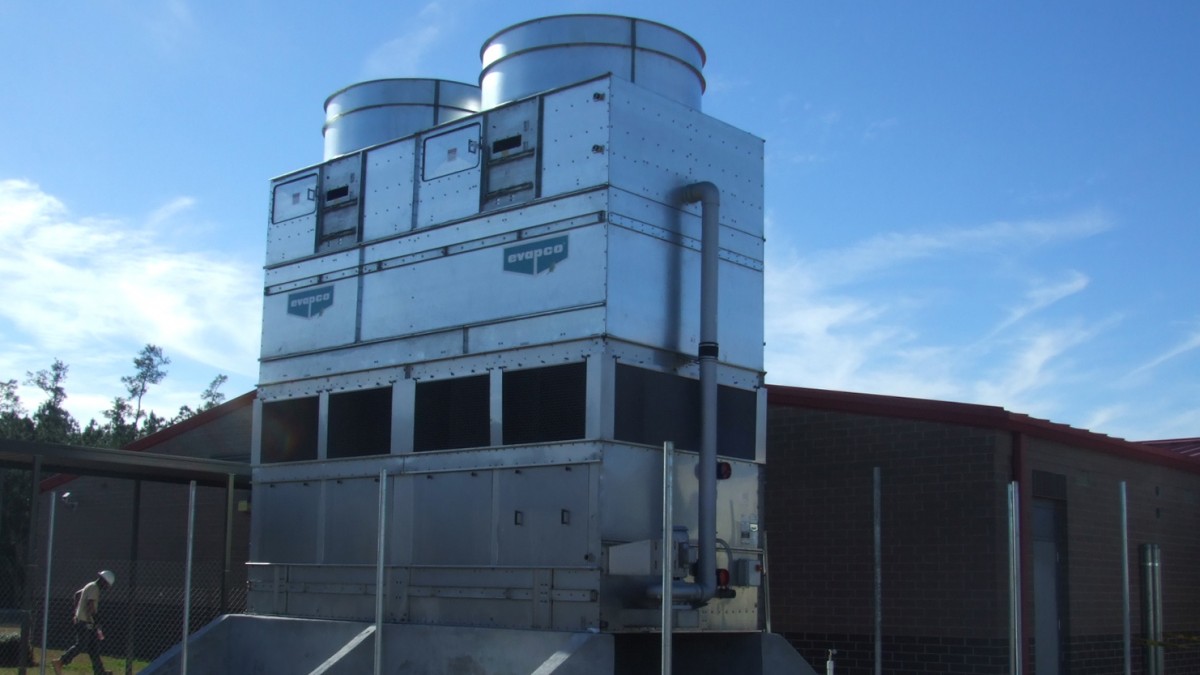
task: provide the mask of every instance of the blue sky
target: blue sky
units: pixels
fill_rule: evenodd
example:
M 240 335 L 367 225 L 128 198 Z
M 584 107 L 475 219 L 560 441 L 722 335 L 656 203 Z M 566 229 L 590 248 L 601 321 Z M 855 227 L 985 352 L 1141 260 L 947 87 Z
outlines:
M 767 140 L 767 381 L 782 384 L 982 403 L 1131 439 L 1200 436 L 1200 305 L 1195 271 L 1200 242 L 1200 59 L 1200 2 L 807 2 L 618 1 L 290 2 L 199 0 L 52 2 L 0 1 L 0 336 L 0 379 L 19 378 L 60 358 L 70 365 L 68 406 L 81 421 L 100 416 L 143 343 L 159 343 L 173 360 L 167 379 L 147 399 L 162 414 L 199 401 L 199 393 L 217 373 L 227 374 L 229 396 L 250 390 L 256 379 L 268 179 L 321 160 L 324 97 L 366 78 L 420 76 L 475 82 L 481 42 L 511 23 L 554 13 L 597 12 L 638 16 L 672 25 L 695 37 L 708 51 L 704 112 Z M 40 402 L 36 392 L 25 389 L 26 406 Z

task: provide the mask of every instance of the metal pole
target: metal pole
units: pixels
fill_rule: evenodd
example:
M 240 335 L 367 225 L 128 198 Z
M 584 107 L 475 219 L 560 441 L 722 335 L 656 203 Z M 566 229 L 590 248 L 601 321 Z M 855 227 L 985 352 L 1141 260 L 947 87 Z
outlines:
M 233 516 L 234 512 L 235 480 L 234 474 L 228 474 L 227 478 L 226 493 L 225 548 L 224 555 L 224 566 L 221 579 L 220 600 L 220 612 L 224 614 L 228 613 L 228 583 L 232 570 Z
M 1154 648 L 1154 675 L 1165 675 L 1165 651 L 1163 627 L 1162 580 L 1161 573 L 1162 569 L 1161 558 L 1161 549 L 1156 543 L 1153 547 L 1153 561 L 1155 581 L 1154 589 L 1155 597 L 1155 608 L 1154 619 L 1156 630 L 1155 636 L 1156 644 Z
M 381 469 L 379 475 L 379 492 L 377 542 L 376 597 L 375 618 L 374 665 L 374 675 L 380 675 L 382 666 L 383 625 L 384 605 L 384 574 L 386 554 L 387 508 L 387 469 Z
M 132 675 L 133 665 L 135 625 L 137 609 L 136 605 L 138 569 L 138 553 L 140 546 L 140 522 L 141 480 L 134 480 L 134 485 L 131 526 L 129 585 L 129 600 L 126 621 L 126 648 L 125 671 L 126 675 Z
M 1008 485 L 1009 548 L 1010 623 L 1009 629 L 1010 637 L 1010 675 L 1021 675 L 1023 670 L 1021 567 L 1020 550 L 1019 483 L 1014 481 Z
M 1164 675 L 1163 653 L 1162 598 L 1160 554 L 1160 547 L 1156 544 L 1144 544 L 1140 547 L 1142 571 L 1142 599 L 1143 633 L 1146 646 L 1145 652 L 1146 664 L 1144 669 L 1147 675 Z
M 42 612 L 42 631 L 40 664 L 39 671 L 41 675 L 45 675 L 47 659 L 48 625 L 52 565 L 56 507 L 58 495 L 57 491 L 52 491 L 50 495 L 50 507 L 47 539 L 45 581 Z
M 1125 481 L 1120 481 L 1119 488 L 1121 546 L 1122 594 L 1122 610 L 1124 675 L 1132 675 L 1130 591 L 1127 514 L 1127 486 Z
M 875 675 L 882 675 L 883 648 L 882 643 L 883 618 L 882 567 L 881 522 L 881 467 L 873 467 L 873 511 L 874 575 L 874 600 L 875 658 L 874 671 Z
M 195 501 L 196 495 L 196 480 L 191 480 L 189 488 L 188 523 L 187 536 L 187 549 L 185 565 L 184 594 L 184 603 L 182 627 L 182 642 L 180 675 L 187 675 L 188 663 L 188 650 L 191 603 L 191 584 L 194 542 Z
M 41 454 L 36 454 L 33 459 L 33 465 L 29 485 L 30 512 L 29 521 L 29 534 L 27 538 L 26 547 L 27 554 L 25 559 L 26 571 L 25 577 L 22 581 L 20 589 L 23 606 L 33 609 L 37 601 L 36 587 L 34 581 L 38 576 L 36 568 L 38 555 L 36 534 L 40 529 L 40 488 L 42 460 Z
M 765 617 L 765 631 L 769 633 L 773 632 L 772 627 L 770 601 L 770 578 L 767 531 L 761 529 L 759 533 L 762 550 L 762 569 L 763 605 Z
M 671 675 L 672 670 L 673 602 L 673 567 L 674 563 L 673 548 L 673 461 L 674 449 L 673 442 L 667 441 L 663 443 L 662 514 L 662 559 L 661 580 L 663 589 L 662 594 L 661 625 L 661 675 Z

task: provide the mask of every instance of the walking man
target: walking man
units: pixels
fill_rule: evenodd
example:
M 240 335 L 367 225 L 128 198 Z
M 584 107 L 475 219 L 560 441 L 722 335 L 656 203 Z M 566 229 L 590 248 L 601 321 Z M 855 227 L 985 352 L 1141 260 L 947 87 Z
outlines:
M 109 570 L 101 570 L 95 579 L 76 592 L 76 604 L 73 622 L 75 633 L 75 642 L 61 657 L 50 661 L 57 675 L 62 675 L 64 665 L 69 664 L 80 652 L 86 652 L 91 659 L 94 675 L 106 675 L 100 656 L 100 642 L 104 637 L 99 621 L 98 607 L 101 591 L 108 589 L 115 581 L 115 574 Z

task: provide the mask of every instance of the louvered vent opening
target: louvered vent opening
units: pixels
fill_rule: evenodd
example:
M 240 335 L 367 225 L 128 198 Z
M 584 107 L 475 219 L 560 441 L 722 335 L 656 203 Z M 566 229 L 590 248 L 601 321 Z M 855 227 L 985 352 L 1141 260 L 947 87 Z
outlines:
M 416 383 L 414 450 L 418 452 L 486 446 L 490 444 L 489 423 L 489 375 L 483 375 Z
M 503 378 L 503 443 L 507 445 L 581 439 L 585 434 L 586 404 L 586 364 L 576 363 L 524 370 L 506 371 Z
M 270 402 L 264 402 L 262 420 L 261 459 L 262 463 L 271 463 L 313 460 L 317 459 L 319 401 L 317 397 L 302 398 Z

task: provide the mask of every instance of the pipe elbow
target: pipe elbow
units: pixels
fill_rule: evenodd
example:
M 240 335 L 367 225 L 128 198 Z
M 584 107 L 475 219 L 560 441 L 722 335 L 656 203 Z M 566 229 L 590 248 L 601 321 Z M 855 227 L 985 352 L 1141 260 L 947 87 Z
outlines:
M 708 205 L 719 206 L 720 202 L 720 190 L 714 183 L 707 181 L 702 181 L 688 185 L 683 189 L 682 200 L 685 203 L 690 203 L 701 202 Z

